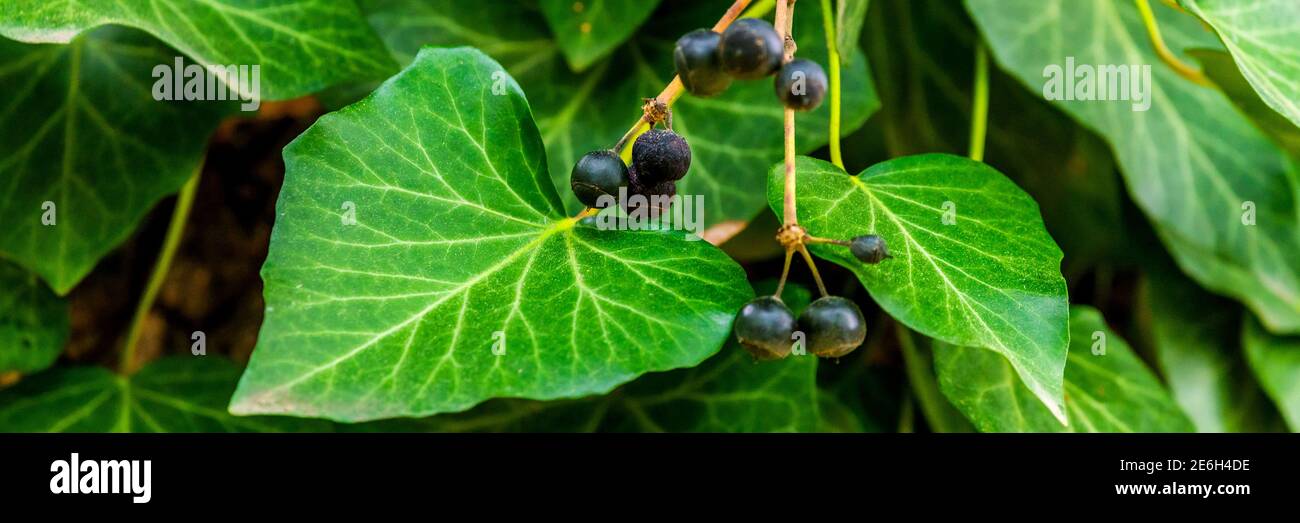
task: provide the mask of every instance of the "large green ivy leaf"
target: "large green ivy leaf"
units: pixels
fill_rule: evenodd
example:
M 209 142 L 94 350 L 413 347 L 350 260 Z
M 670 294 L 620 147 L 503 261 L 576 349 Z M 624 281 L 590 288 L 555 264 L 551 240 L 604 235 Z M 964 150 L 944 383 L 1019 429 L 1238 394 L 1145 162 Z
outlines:
M 1240 336 L 1243 310 L 1233 302 L 1210 295 L 1170 267 L 1163 270 L 1150 270 L 1143 286 L 1143 295 L 1149 299 L 1153 338 L 1158 362 L 1175 400 L 1189 416 L 1200 432 L 1259 432 L 1275 430 L 1279 417 L 1253 377 L 1242 353 Z
M 504 65 L 526 90 L 546 146 L 551 176 L 564 188 L 572 167 L 580 156 L 592 150 L 612 147 L 640 115 L 643 98 L 656 96 L 673 77 L 672 46 L 681 35 L 694 29 L 711 27 L 732 2 L 724 0 L 665 0 L 651 23 L 611 55 L 580 74 L 571 72 L 539 14 L 515 3 L 394 0 L 362 0 L 363 10 L 399 61 L 408 61 L 422 45 L 477 47 Z M 763 172 L 783 155 L 782 107 L 774 97 L 771 81 L 735 82 L 725 94 L 706 99 L 685 95 L 674 105 L 674 129 L 688 139 L 694 156 L 690 172 L 678 185 L 679 194 L 703 195 L 706 226 L 728 220 L 749 220 L 761 211 L 763 204 Z M 843 68 L 843 132 L 847 134 L 860 126 L 879 105 L 864 58 Z M 798 2 L 794 34 L 798 38 L 799 56 L 828 64 L 819 1 Z M 829 103 L 820 108 L 797 118 L 798 150 L 809 153 L 828 143 Z M 570 213 L 581 207 L 568 189 L 560 193 Z
M 156 101 L 151 94 L 151 69 L 159 63 L 170 63 L 175 53 L 141 32 L 117 27 L 107 27 L 82 34 L 67 45 L 44 44 L 32 45 L 0 39 L 0 87 L 7 95 L 0 106 L 0 223 L 6 224 L 0 239 L 0 253 L 43 277 L 57 293 L 64 294 L 85 276 L 103 255 L 127 238 L 146 212 L 161 198 L 177 190 L 198 169 L 207 137 L 233 104 L 218 102 Z
M 41 370 L 52 364 L 62 350 L 68 335 L 69 322 L 67 304 L 52 293 L 47 286 L 34 275 L 0 260 L 0 374 L 12 371 L 30 373 Z
M 732 337 L 721 352 L 696 367 L 649 374 L 606 395 L 571 400 L 543 401 L 511 399 L 492 400 L 466 412 L 440 415 L 416 420 L 387 420 L 353 426 L 354 430 L 377 431 L 494 432 L 582 432 L 605 431 L 698 432 L 802 432 L 820 430 L 827 420 L 820 418 L 816 382 L 817 359 L 807 355 L 776 362 L 756 363 Z M 788 284 L 782 298 L 797 314 L 809 301 L 809 292 L 803 287 Z M 771 293 L 775 285 L 759 285 L 759 293 Z
M 1235 60 L 1241 72 L 1268 105 L 1300 127 L 1300 8 L 1294 0 L 1180 0 L 1183 5 L 1213 27 Z
M 1005 359 L 986 349 L 951 346 L 936 347 L 936 364 L 943 393 L 983 432 L 1183 432 L 1195 429 L 1154 376 L 1124 341 L 1107 327 L 1103 318 L 1095 309 L 1079 306 L 1070 309 L 1071 341 L 1065 373 L 1065 409 L 1069 417 L 1069 426 L 1063 426 L 1018 382 L 1012 369 Z
M 632 35 L 657 7 L 659 0 L 541 0 L 540 8 L 571 68 L 576 71 L 583 70 L 602 58 Z
M 853 177 L 831 164 L 804 156 L 797 159 L 797 198 L 800 222 L 814 237 L 844 238 L 871 233 L 883 236 L 894 258 L 873 266 L 860 262 L 841 246 L 812 245 L 814 254 L 853 270 L 876 301 L 894 317 L 920 333 L 954 344 L 992 348 L 1009 359 L 1031 390 L 1063 420 L 1061 380 L 1068 342 L 1066 283 L 1060 273 L 1062 253 L 1044 228 L 1035 202 L 1012 182 L 986 164 L 955 156 L 936 154 L 900 158 L 877 165 Z M 769 175 L 768 200 L 774 211 L 782 214 L 784 171 L 778 164 Z
M 1147 112 L 1133 110 L 1134 101 L 1059 101 L 1054 103 L 1106 138 L 1114 150 L 1133 198 L 1153 222 L 1181 268 L 1207 289 L 1242 300 L 1275 331 L 1300 332 L 1300 225 L 1297 221 L 1295 173 L 1284 154 L 1230 104 L 1222 92 L 1194 84 L 1178 76 L 1154 54 L 1132 2 L 1049 0 L 967 0 L 967 5 L 1001 63 L 1032 90 L 1043 90 L 1045 66 L 1065 66 L 1069 56 L 1079 65 L 1151 64 L 1150 107 Z M 1162 7 L 1161 30 L 1171 48 L 1217 47 L 1219 43 L 1192 18 Z M 1253 211 L 1254 226 L 1242 215 Z
M 1260 326 L 1259 321 L 1247 321 L 1244 329 L 1243 342 L 1249 365 L 1265 391 L 1273 400 L 1292 431 L 1300 433 L 1300 337 L 1279 337 L 1270 334 Z
M 603 392 L 644 372 L 696 365 L 723 345 L 735 312 L 752 293 L 739 266 L 713 247 L 677 232 L 602 230 L 566 217 L 548 174 L 541 139 L 522 91 L 498 64 L 475 49 L 423 50 L 413 64 L 360 103 L 324 117 L 285 149 L 286 177 L 264 274 L 267 316 L 249 366 L 231 403 L 233 413 L 287 413 L 352 421 L 463 410 L 492 397 L 563 398 Z
M 320 431 L 329 429 L 328 424 L 318 421 L 269 417 L 235 417 L 226 412 L 225 405 L 239 375 L 239 369 L 229 361 L 215 356 L 195 357 L 181 356 L 154 361 L 129 378 L 116 375 L 101 367 L 80 367 L 58 368 L 26 378 L 18 384 L 0 392 L 0 432 L 251 432 Z
M 340 81 L 381 77 L 391 73 L 395 66 L 352 0 L 208 0 L 188 2 L 169 0 L 124 0 L 87 2 L 76 0 L 9 0 L 0 19 L 0 35 L 31 43 L 64 43 L 72 41 L 84 30 L 115 23 L 144 30 L 205 66 L 258 65 L 261 73 L 261 97 L 269 99 L 285 99 L 306 95 Z M 150 79 L 147 72 L 135 78 L 135 82 Z M 172 64 L 170 56 L 153 64 Z

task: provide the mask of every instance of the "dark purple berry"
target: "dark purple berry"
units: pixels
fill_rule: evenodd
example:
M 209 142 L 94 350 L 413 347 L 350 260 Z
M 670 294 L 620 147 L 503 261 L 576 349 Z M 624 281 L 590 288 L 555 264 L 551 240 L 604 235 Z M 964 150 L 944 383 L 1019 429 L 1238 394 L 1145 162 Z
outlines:
M 811 60 L 801 59 L 794 59 L 781 67 L 776 76 L 774 83 L 776 94 L 786 107 L 792 109 L 800 111 L 808 111 L 817 108 L 824 98 L 827 90 L 827 77 L 821 66 Z
M 750 80 L 762 78 L 771 74 L 779 68 L 783 55 L 783 43 L 772 25 L 764 20 L 753 18 L 745 18 L 736 21 L 728 27 L 722 35 L 719 51 L 719 57 L 724 71 L 736 78 Z
M 877 235 L 872 234 L 854 237 L 851 241 L 850 246 L 850 250 L 854 256 L 864 263 L 872 264 L 876 264 L 887 258 L 892 257 L 889 253 L 884 239 Z
M 781 359 L 790 355 L 792 349 L 793 335 L 796 323 L 793 313 L 783 302 L 771 295 L 756 298 L 744 305 L 737 315 L 733 329 L 738 342 L 757 360 L 766 360 Z
M 725 91 L 730 85 L 733 79 L 722 68 L 718 53 L 718 49 L 721 38 L 721 34 L 705 29 L 699 29 L 682 36 L 676 43 L 673 56 L 677 74 L 686 90 L 694 95 L 704 97 L 712 96 Z
M 825 296 L 814 301 L 803 311 L 798 320 L 799 329 L 805 333 L 808 351 L 821 358 L 839 358 L 851 352 L 863 343 L 866 335 L 866 324 L 859 307 L 853 302 L 845 298 L 833 296 Z
M 610 150 L 599 150 L 588 153 L 579 159 L 571 173 L 571 188 L 579 200 L 588 207 L 597 207 L 600 196 L 607 195 L 617 200 L 620 188 L 629 185 L 629 170 L 617 153 Z
M 656 185 L 665 181 L 675 181 L 684 177 L 689 169 L 691 161 L 691 150 L 685 139 L 672 131 L 660 129 L 652 129 L 638 136 L 633 146 L 632 159 L 641 183 L 648 186 Z

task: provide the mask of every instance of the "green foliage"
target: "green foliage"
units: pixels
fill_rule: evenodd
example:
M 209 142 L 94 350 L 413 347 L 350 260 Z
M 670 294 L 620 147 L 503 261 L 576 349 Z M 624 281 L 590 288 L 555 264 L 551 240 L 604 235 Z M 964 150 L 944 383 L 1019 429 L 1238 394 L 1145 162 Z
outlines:
M 672 49 L 676 39 L 689 30 L 712 27 L 730 1 L 666 0 L 660 10 L 672 14 L 647 25 L 610 56 L 579 73 L 572 72 L 539 14 L 512 2 L 451 2 L 438 4 L 409 0 L 365 0 L 361 3 L 370 21 L 400 62 L 409 61 L 421 45 L 477 47 L 502 64 L 523 88 L 534 111 L 546 147 L 550 171 L 558 186 L 567 186 L 568 173 L 578 158 L 588 151 L 612 147 L 640 115 L 640 100 L 657 95 L 673 77 Z M 694 151 L 690 172 L 678 185 L 679 194 L 703 195 L 707 226 L 729 220 L 751 220 L 764 206 L 762 173 L 782 156 L 782 107 L 773 101 L 773 87 L 769 80 L 734 83 L 728 91 L 714 98 L 683 97 L 673 106 L 674 130 L 686 138 Z M 879 106 L 865 60 L 856 60 L 843 69 L 843 132 L 854 130 Z M 826 64 L 827 54 L 819 1 L 800 3 L 794 34 L 799 40 L 799 55 Z M 799 151 L 810 153 L 828 142 L 829 103 L 820 108 L 797 118 Z M 561 194 L 570 213 L 582 208 L 568 190 Z
M 491 59 L 474 49 L 428 50 L 363 102 L 323 118 L 285 150 L 287 169 L 270 255 L 263 269 L 268 310 L 257 348 L 232 403 L 233 412 L 311 415 L 350 421 L 459 411 L 496 396 L 548 399 L 601 393 L 644 372 L 694 365 L 719 350 L 735 310 L 752 295 L 737 264 L 705 242 L 686 240 L 681 233 L 604 230 L 565 216 L 547 171 L 542 142 L 521 89 Z M 356 224 L 348 225 L 343 215 L 347 202 L 355 206 Z
M 208 135 L 234 105 L 222 102 L 156 101 L 151 94 L 151 69 L 158 64 L 171 64 L 175 53 L 141 32 L 117 27 L 106 27 L 82 34 L 66 45 L 20 43 L 0 39 L 0 84 L 11 96 L 0 113 L 0 181 L 0 220 L 9 225 L 0 237 L 0 252 L 44 278 L 58 294 L 66 293 L 87 274 L 104 255 L 126 239 L 149 209 L 161 198 L 176 191 L 199 167 Z M 53 224 L 43 219 L 52 212 Z
M 262 95 L 268 99 L 286 99 L 304 95 L 342 81 L 381 77 L 396 69 L 379 40 L 361 20 L 361 15 L 353 0 L 280 0 L 273 2 L 254 0 L 226 0 L 206 2 L 176 2 L 169 0 L 120 0 L 109 2 L 80 2 L 73 0 L 9 0 L 0 19 L 0 35 L 20 41 L 69 43 L 85 30 L 110 24 L 139 28 L 206 66 L 259 65 L 263 76 Z
M 541 0 L 540 7 L 555 39 L 573 71 L 582 71 L 606 55 L 632 35 L 657 7 L 659 0 Z
M 1065 375 L 1065 410 L 1068 415 L 1068 425 L 1064 426 L 1031 394 L 1004 359 L 985 349 L 950 346 L 936 347 L 935 364 L 943 393 L 982 431 L 1001 432 L 1178 432 L 1193 430 L 1193 426 L 1150 371 L 1123 340 L 1107 327 L 1104 320 L 1095 309 L 1077 306 L 1070 310 L 1071 341 Z
M 54 296 L 46 286 L 33 275 L 0 260 L 0 348 L 0 374 L 8 372 L 31 373 L 41 370 L 52 364 L 60 352 L 67 337 L 68 329 L 68 310 L 64 301 Z
M 1292 0 L 1180 0 L 1181 4 L 1201 18 L 1214 29 L 1236 61 L 1242 74 L 1270 107 L 1285 116 L 1295 125 L 1300 126 L 1300 12 Z
M 1060 272 L 1061 252 L 1043 227 L 1035 202 L 998 172 L 982 163 L 947 155 L 924 155 L 890 160 L 853 177 L 824 161 L 802 157 L 797 162 L 800 222 L 812 236 L 831 237 L 872 233 L 884 238 L 894 258 L 875 265 L 865 265 L 840 246 L 815 245 L 810 249 L 818 256 L 853 270 L 877 303 L 903 324 L 929 336 L 958 345 L 988 347 L 1007 357 L 1036 395 L 1061 418 L 1061 383 L 1068 337 L 1066 287 Z M 783 167 L 778 165 L 769 176 L 768 197 L 774 211 L 781 215 L 784 181 Z
M 1295 168 L 1268 138 L 1239 113 L 1221 92 L 1191 83 L 1163 64 L 1150 46 L 1135 7 L 1129 2 L 1049 0 L 967 0 L 967 5 L 999 61 L 1032 90 L 1043 88 L 1045 64 L 1064 65 L 1068 56 L 1080 64 L 1151 64 L 1150 111 L 1134 111 L 1126 105 L 1075 101 L 1054 103 L 1109 141 L 1135 202 L 1148 216 L 1181 268 L 1208 289 L 1240 299 L 1272 329 L 1282 332 L 1300 332 L 1300 238 L 1297 234 Z M 1167 44 L 1176 51 L 1194 47 L 1218 47 L 1214 37 L 1202 30 L 1197 20 L 1162 7 L 1159 20 Z M 1248 208 L 1253 211 L 1255 225 L 1245 225 L 1243 213 Z M 1071 45 L 1081 42 L 1094 42 L 1088 46 Z
M 1245 324 L 1243 339 L 1247 359 L 1265 392 L 1273 399 L 1292 432 L 1300 432 L 1300 340 L 1294 337 L 1280 337 L 1272 335 L 1262 328 L 1258 321 L 1250 321 Z
M 26 379 L 14 387 L 0 391 L 0 432 L 253 432 L 318 431 L 328 429 L 328 425 L 322 422 L 289 418 L 231 416 L 224 407 L 239 375 L 239 369 L 228 361 L 215 356 L 193 357 L 181 356 L 154 361 L 129 378 L 117 375 L 101 367 L 73 367 L 53 369 Z

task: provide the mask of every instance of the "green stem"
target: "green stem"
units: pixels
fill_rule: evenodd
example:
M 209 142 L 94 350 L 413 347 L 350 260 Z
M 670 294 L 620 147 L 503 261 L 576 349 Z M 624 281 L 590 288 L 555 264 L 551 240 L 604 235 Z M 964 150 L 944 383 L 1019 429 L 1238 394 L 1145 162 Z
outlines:
M 774 9 L 777 0 L 759 0 L 742 13 L 741 18 L 763 18 Z
M 831 0 L 821 0 L 824 30 L 828 50 L 830 74 L 830 105 L 829 144 L 831 162 L 843 170 L 845 169 L 842 157 L 840 144 L 841 122 L 841 94 L 840 57 L 836 42 L 837 37 L 833 15 Z
M 975 55 L 975 75 L 973 93 L 973 106 L 970 133 L 970 158 L 982 162 L 984 157 L 987 129 L 988 110 L 989 106 L 988 65 L 987 52 L 983 43 L 979 42 L 976 46 Z
M 1199 70 L 1183 62 L 1168 48 L 1161 35 L 1155 15 L 1147 0 L 1134 0 L 1138 9 L 1152 45 L 1158 56 L 1177 73 L 1186 79 L 1203 86 L 1212 86 L 1211 81 Z
M 951 418 L 947 411 L 950 407 L 946 403 L 946 399 L 942 398 L 933 371 L 933 366 L 930 358 L 918 349 L 909 329 L 898 323 L 895 327 L 902 352 L 909 383 L 922 413 L 933 432 L 941 433 L 954 432 L 960 429 L 948 422 Z
M 183 186 L 177 198 L 169 226 L 160 252 L 143 294 L 137 305 L 128 334 L 119 359 L 119 373 L 129 375 L 134 371 L 133 366 L 140 334 L 144 322 L 165 280 L 173 258 L 182 238 L 186 222 L 199 185 L 201 169 Z

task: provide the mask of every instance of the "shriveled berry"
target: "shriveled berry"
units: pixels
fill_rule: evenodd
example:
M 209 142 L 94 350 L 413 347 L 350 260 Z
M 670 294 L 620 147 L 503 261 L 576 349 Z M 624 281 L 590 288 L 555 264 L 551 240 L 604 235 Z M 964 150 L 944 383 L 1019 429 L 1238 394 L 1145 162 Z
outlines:
M 670 210 L 673 198 L 676 194 L 677 190 L 675 183 L 671 180 L 648 186 L 634 183 L 629 186 L 628 208 L 624 210 L 632 214 L 644 205 L 648 217 L 653 219 Z M 644 198 L 633 198 L 638 195 Z
M 854 237 L 850 243 L 850 250 L 854 256 L 864 263 L 872 264 L 876 264 L 887 258 L 892 257 L 889 253 L 884 239 L 878 235 L 871 234 Z
M 819 106 L 826 94 L 828 81 L 826 74 L 820 65 L 810 60 L 802 59 L 795 59 L 783 65 L 776 75 L 774 83 L 776 95 L 787 108 L 802 111 L 812 110 Z
M 825 296 L 814 301 L 803 311 L 798 320 L 799 329 L 805 333 L 808 351 L 819 357 L 828 358 L 838 358 L 850 353 L 863 343 L 866 333 L 866 324 L 859 307 L 849 299 L 833 296 Z
M 796 323 L 793 313 L 783 302 L 772 296 L 764 296 L 753 299 L 742 307 L 734 321 L 734 332 L 738 341 L 756 360 L 769 360 L 786 358 L 792 351 L 792 338 Z
M 576 163 L 571 172 L 571 188 L 581 203 L 589 207 L 597 207 L 600 196 L 607 195 L 617 199 L 620 187 L 628 186 L 629 180 L 628 169 L 618 154 L 610 150 L 600 150 L 587 153 Z
M 723 34 L 719 49 L 719 55 L 724 71 L 736 78 L 749 80 L 762 78 L 771 74 L 777 70 L 781 63 L 783 52 L 783 43 L 772 25 L 764 20 L 753 18 L 743 18 L 730 25 Z
M 712 96 L 725 91 L 730 85 L 733 79 L 722 68 L 718 52 L 721 34 L 706 29 L 698 29 L 683 36 L 677 41 L 674 50 L 674 62 L 677 74 L 686 90 L 694 95 L 704 97 Z
M 633 146 L 632 158 L 641 183 L 647 187 L 656 185 L 666 181 L 675 181 L 684 177 L 689 169 L 691 161 L 691 150 L 685 139 L 672 131 L 661 129 L 652 129 L 638 136 Z

